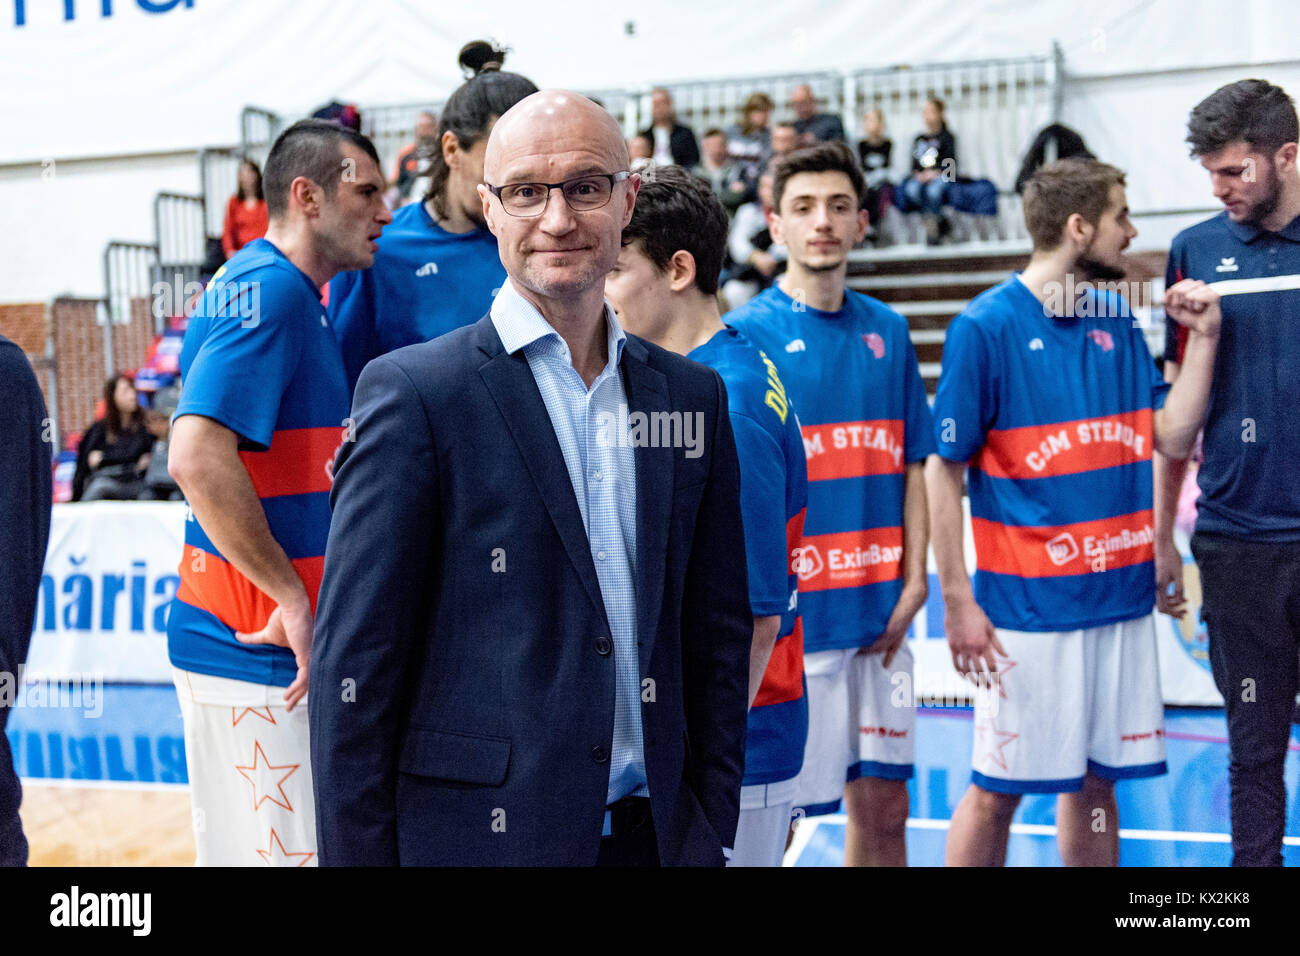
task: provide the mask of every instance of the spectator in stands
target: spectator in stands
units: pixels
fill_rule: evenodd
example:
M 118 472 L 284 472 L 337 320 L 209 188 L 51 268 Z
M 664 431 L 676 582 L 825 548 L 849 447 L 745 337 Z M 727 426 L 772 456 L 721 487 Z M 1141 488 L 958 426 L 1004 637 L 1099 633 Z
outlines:
M 863 169 L 866 188 L 863 205 L 869 216 L 868 241 L 875 244 L 879 238 L 878 225 L 883 218 L 886 205 L 892 197 L 893 187 L 889 179 L 892 153 L 892 141 L 885 136 L 883 113 L 876 107 L 864 114 L 863 123 L 865 138 L 858 143 L 858 156 Z
M 719 128 L 711 128 L 702 137 L 702 161 L 692 170 L 694 174 L 708 181 L 713 191 L 731 216 L 744 201 L 746 189 L 737 164 L 729 155 L 727 133 Z
M 772 127 L 769 149 L 765 162 L 765 168 L 771 168 L 771 164 L 799 146 L 799 133 L 794 123 L 784 122 Z
M 149 464 L 154 438 L 146 426 L 144 411 L 140 406 L 136 389 L 130 376 L 119 372 L 106 383 L 104 391 L 105 416 L 91 425 L 79 444 L 77 465 L 73 481 L 73 501 L 116 500 L 133 500 L 139 497 L 144 488 L 143 476 Z
M 818 142 L 834 140 L 846 141 L 842 120 L 832 113 L 818 113 L 816 101 L 811 89 L 807 84 L 797 85 L 791 95 L 790 106 L 795 116 L 793 125 L 798 135 L 797 146 L 808 146 Z
M 1040 167 L 1057 159 L 1074 158 L 1096 158 L 1088 148 L 1081 135 L 1072 129 L 1059 123 L 1052 123 L 1039 132 L 1027 152 L 1016 180 L 1014 189 L 1017 194 L 1022 194 L 1026 183 Z
M 653 145 L 653 160 L 660 165 L 674 164 L 689 169 L 700 162 L 700 154 L 695 135 L 691 129 L 677 122 L 671 94 L 666 89 L 656 88 L 651 95 L 652 125 L 640 133 L 650 139 Z
M 747 98 L 741 110 L 741 120 L 727 129 L 728 149 L 731 157 L 746 174 L 747 182 L 755 183 L 764 168 L 770 152 L 770 134 L 769 123 L 773 105 L 772 100 L 765 93 L 755 92 Z
M 649 161 L 653 160 L 654 146 L 652 138 L 643 133 L 639 133 L 627 139 L 627 146 L 631 162 L 642 161 Z
M 759 177 L 758 187 L 759 201 L 740 206 L 733 219 L 728 240 L 728 251 L 732 264 L 722 291 L 729 308 L 736 308 L 770 286 L 785 269 L 786 253 L 784 246 L 774 244 L 766 219 L 772 208 L 773 174 L 768 170 Z
M 22 790 L 6 734 L 6 723 L 16 694 L 25 692 L 18 675 L 27 659 L 49 534 L 52 498 L 51 448 L 46 439 L 49 421 L 40 388 L 23 351 L 6 337 L 0 336 L 0 436 L 0 530 L 0 650 L 0 671 L 10 682 L 8 699 L 0 702 L 0 867 L 26 866 L 29 851 L 19 814 Z
M 420 113 L 416 120 L 414 141 L 403 148 L 398 156 L 394 173 L 394 206 L 403 206 L 417 199 L 427 188 L 429 167 L 439 147 L 437 120 L 432 112 L 425 111 Z
M 424 201 L 401 208 L 379 239 L 373 266 L 361 271 L 340 273 L 331 281 L 328 307 L 341 347 L 350 390 L 368 361 L 397 348 L 423 342 L 483 317 L 505 278 L 495 238 L 485 225 L 477 186 L 483 179 L 483 159 L 489 134 L 499 116 L 537 89 L 527 78 L 488 67 L 458 88 L 445 104 L 439 125 L 441 150 L 434 157 Z
M 925 131 L 915 137 L 912 154 L 912 174 L 900 185 L 904 202 L 899 206 L 904 211 L 921 210 L 925 223 L 927 244 L 936 245 L 948 236 L 952 226 L 943 215 L 943 207 L 948 189 L 957 178 L 957 158 L 955 138 L 946 125 L 943 100 L 931 96 L 922 108 Z
M 256 163 L 246 157 L 239 166 L 237 192 L 228 200 L 222 239 L 222 249 L 227 259 L 249 242 L 263 236 L 268 229 L 267 209 L 263 194 L 261 173 Z

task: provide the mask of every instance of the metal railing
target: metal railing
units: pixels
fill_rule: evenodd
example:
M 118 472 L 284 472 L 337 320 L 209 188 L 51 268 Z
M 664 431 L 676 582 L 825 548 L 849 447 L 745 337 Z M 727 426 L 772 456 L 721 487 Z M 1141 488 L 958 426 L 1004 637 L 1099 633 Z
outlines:
M 159 268 L 169 276 L 173 271 L 184 272 L 189 280 L 196 280 L 206 253 L 205 206 L 204 197 L 162 192 L 154 197 L 154 238 L 158 253 Z
M 199 151 L 199 164 L 200 192 L 205 204 L 204 225 L 205 236 L 220 237 L 224 230 L 224 216 L 229 198 L 236 193 L 238 186 L 238 171 L 243 159 L 242 150 L 226 148 L 210 148 Z
M 159 250 L 157 244 L 111 241 L 104 252 L 105 309 L 101 316 L 104 340 L 105 375 L 111 375 L 117 367 L 116 360 L 113 327 L 131 325 L 135 320 L 141 307 L 148 309 L 152 301 L 154 285 L 160 279 Z M 156 318 L 152 326 L 157 332 L 162 329 Z
M 242 154 L 254 159 L 264 169 L 266 156 L 283 127 L 280 115 L 258 107 L 246 106 L 241 112 L 240 122 Z

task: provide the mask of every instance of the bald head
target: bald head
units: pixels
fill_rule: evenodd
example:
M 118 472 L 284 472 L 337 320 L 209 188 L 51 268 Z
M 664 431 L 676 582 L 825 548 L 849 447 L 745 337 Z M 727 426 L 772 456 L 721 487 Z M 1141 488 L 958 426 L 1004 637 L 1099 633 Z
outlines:
M 574 151 L 585 151 L 600 155 L 606 161 L 608 170 L 625 170 L 629 164 L 628 151 L 619 125 L 609 113 L 582 94 L 564 90 L 542 90 L 521 100 L 500 117 L 489 136 L 483 172 L 490 183 L 499 184 L 519 179 L 512 168 L 524 157 L 557 156 Z

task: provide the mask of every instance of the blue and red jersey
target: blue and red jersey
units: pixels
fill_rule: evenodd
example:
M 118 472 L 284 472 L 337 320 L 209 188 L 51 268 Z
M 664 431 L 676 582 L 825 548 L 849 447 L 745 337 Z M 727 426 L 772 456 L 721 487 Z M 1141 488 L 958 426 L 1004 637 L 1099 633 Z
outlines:
M 339 273 L 330 283 L 328 307 L 341 347 L 350 390 L 354 387 L 362 369 L 373 358 L 405 346 L 423 342 L 481 319 L 489 310 L 495 295 L 507 277 L 499 256 L 496 238 L 485 227 L 460 234 L 447 232 L 432 219 L 422 201 L 401 208 L 379 238 L 373 264 L 369 269 Z
M 1155 601 L 1153 515 L 1153 412 L 1162 407 L 1168 390 L 1125 300 L 1113 292 L 1084 291 L 1073 318 L 1055 315 L 1015 276 L 977 297 L 947 328 L 941 376 L 933 411 L 939 454 L 949 460 L 969 463 L 969 494 L 976 558 L 974 597 L 996 627 L 1026 631 L 1063 631 L 1094 627 L 1140 617 L 1151 612 Z
M 744 786 L 775 783 L 796 777 L 801 768 L 809 721 L 803 669 L 803 630 L 798 607 L 795 567 L 802 538 L 808 491 L 806 471 L 799 423 L 774 364 L 734 329 L 726 328 L 689 353 L 688 358 L 714 368 L 724 381 L 741 474 L 741 498 L 751 609 L 754 617 L 782 616 L 778 639 L 748 718 Z
M 261 503 L 271 532 L 303 582 L 314 612 L 322 574 L 330 517 L 329 493 L 335 452 L 348 433 L 349 391 L 337 340 L 313 282 L 268 241 L 260 238 L 243 247 L 213 278 L 190 319 L 181 354 L 182 391 L 174 418 L 194 414 L 212 419 L 239 435 L 239 454 Z M 262 629 L 276 605 L 219 552 L 192 513 L 186 523 L 185 548 L 179 567 L 181 582 L 167 619 L 169 656 L 174 666 L 195 672 L 271 685 L 288 686 L 298 671 L 291 650 L 277 646 L 241 644 L 233 635 Z
M 1203 461 L 1196 476 L 1202 492 L 1197 502 L 1197 531 L 1270 541 L 1300 541 L 1300 373 L 1300 340 L 1293 318 L 1300 313 L 1300 289 L 1293 288 L 1300 276 L 1300 217 L 1275 234 L 1248 223 L 1235 223 L 1225 213 L 1181 231 L 1172 242 L 1166 276 L 1167 286 L 1188 278 L 1215 284 L 1221 295 L 1222 323 L 1204 432 Z M 1172 320 L 1167 320 L 1166 361 L 1182 362 L 1187 330 Z
M 935 449 L 929 408 L 905 318 L 874 299 L 846 289 L 842 309 L 828 313 L 797 302 L 775 285 L 723 318 L 774 361 L 800 419 L 809 483 L 808 508 L 799 574 L 799 598 L 807 652 L 870 646 L 883 632 L 902 591 L 905 466 L 922 460 Z

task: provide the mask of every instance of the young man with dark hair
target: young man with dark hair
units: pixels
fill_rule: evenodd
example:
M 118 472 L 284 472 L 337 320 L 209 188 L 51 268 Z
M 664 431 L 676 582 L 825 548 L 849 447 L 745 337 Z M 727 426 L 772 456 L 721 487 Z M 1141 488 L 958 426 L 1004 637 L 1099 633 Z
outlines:
M 1058 793 L 1058 845 L 1065 865 L 1118 865 L 1119 845 L 1114 781 L 1165 774 L 1162 701 L 1156 655 L 1151 462 L 1153 447 L 1184 455 L 1193 443 L 1206 406 L 1194 383 L 1208 384 L 1219 332 L 1214 294 L 1200 285 L 1171 290 L 1171 316 L 1190 327 L 1187 382 L 1172 390 L 1160 379 L 1144 338 L 1123 298 L 1094 284 L 1124 277 L 1123 252 L 1137 232 L 1129 221 L 1121 171 L 1094 160 L 1070 159 L 1044 166 L 1029 180 L 1024 193 L 1024 216 L 1035 247 L 1025 270 L 976 298 L 948 327 L 934 415 L 938 453 L 926 466 L 932 539 L 946 611 L 945 628 L 955 668 L 976 684 L 973 781 L 953 815 L 947 843 L 948 865 L 1004 864 L 1012 817 L 1024 793 Z M 967 469 L 977 569 L 973 589 L 964 560 L 962 488 Z
M 1284 767 L 1297 688 L 1296 654 L 1300 636 L 1300 345 L 1293 322 L 1300 313 L 1300 175 L 1297 171 L 1298 114 L 1290 97 L 1281 88 L 1253 78 L 1225 85 L 1194 107 L 1187 126 L 1191 153 L 1209 173 L 1214 196 L 1226 206 L 1222 213 L 1175 236 L 1167 269 L 1166 311 L 1178 308 L 1183 288 L 1207 282 L 1222 298 L 1223 330 L 1205 419 L 1197 522 L 1191 545 L 1200 573 L 1212 671 L 1225 701 L 1230 742 L 1231 822 L 1234 865 L 1281 865 L 1286 806 Z M 1157 586 L 1171 613 L 1182 613 L 1182 561 L 1173 542 L 1173 520 L 1186 468 L 1185 454 L 1156 458 Z M 1167 326 L 1165 378 L 1181 386 L 1191 370 L 1192 346 L 1181 324 Z
M 506 278 L 495 239 L 484 223 L 477 187 L 483 178 L 483 163 L 487 140 L 497 118 L 537 88 L 529 79 L 512 73 L 486 71 L 465 82 L 448 98 L 438 125 L 437 147 L 427 171 L 429 186 L 422 200 L 400 208 L 381 238 L 371 269 L 342 272 L 330 284 L 329 309 L 342 350 L 350 390 L 368 361 L 401 347 L 426 341 L 479 319 Z
M 844 800 L 849 816 L 844 859 L 847 865 L 905 865 L 906 859 L 907 780 L 913 773 L 915 707 L 890 704 L 901 673 L 910 686 L 912 658 L 904 640 L 910 623 L 926 599 L 926 509 L 922 462 L 934 449 L 930 415 L 906 319 L 877 301 L 846 288 L 847 254 L 866 232 L 866 214 L 859 209 L 865 182 L 848 145 L 837 141 L 794 151 L 775 165 L 772 237 L 788 247 L 789 266 L 778 283 L 724 318 L 774 361 L 800 419 L 810 485 L 804 545 L 797 565 L 811 725 L 795 803 L 811 815 L 834 812 Z
M 168 650 L 182 708 L 198 865 L 314 865 L 316 845 L 306 707 L 308 660 L 330 517 L 329 495 L 333 454 L 348 434 L 349 392 L 338 344 L 318 292 L 338 270 L 368 267 L 382 229 L 392 219 L 383 200 L 384 180 L 374 148 L 364 136 L 329 122 L 305 119 L 279 136 L 267 160 L 264 187 L 270 217 L 267 235 L 246 245 L 216 273 L 190 319 L 181 356 L 182 390 L 175 416 L 167 465 L 190 506 L 178 591 L 168 615 Z
M 780 866 L 784 852 L 807 732 L 807 701 L 804 693 L 802 628 L 798 618 L 795 571 L 807 497 L 806 467 L 798 422 L 773 362 L 720 320 L 716 294 L 727 233 L 726 213 L 706 181 L 669 166 L 643 182 L 615 269 L 606 277 L 605 292 L 627 331 L 717 370 L 724 381 L 741 474 L 741 502 L 753 629 L 749 674 L 747 742 L 739 821 L 731 866 Z

